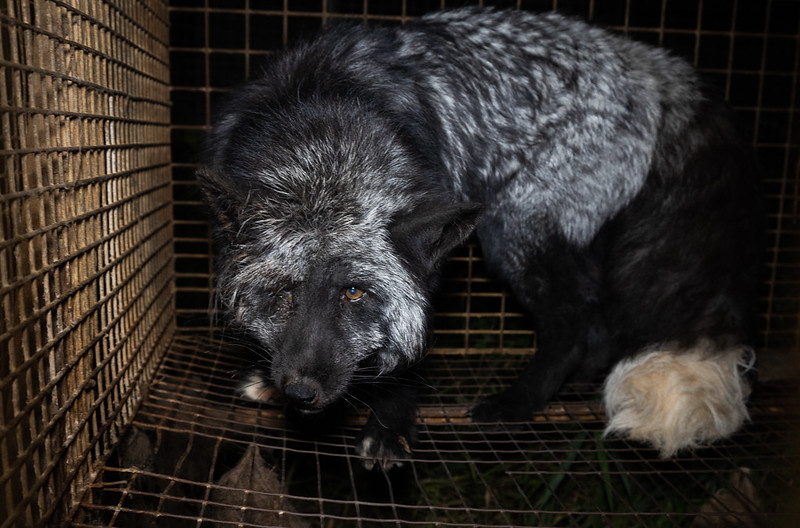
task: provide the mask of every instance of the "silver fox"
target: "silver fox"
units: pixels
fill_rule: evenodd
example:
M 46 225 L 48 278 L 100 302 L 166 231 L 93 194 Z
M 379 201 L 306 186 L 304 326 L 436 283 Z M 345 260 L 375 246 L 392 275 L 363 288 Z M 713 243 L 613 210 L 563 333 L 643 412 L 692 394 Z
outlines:
M 709 98 L 691 66 L 667 53 L 562 16 L 469 8 L 435 13 L 397 28 L 338 26 L 276 56 L 261 75 L 233 96 L 208 139 L 208 161 L 198 175 L 216 219 L 219 294 L 233 320 L 257 341 L 271 359 L 246 376 L 244 394 L 257 399 L 269 387 L 281 391 L 290 403 L 304 412 L 318 412 L 343 397 L 355 382 L 376 379 L 372 414 L 356 445 L 369 467 L 376 462 L 387 468 L 408 457 L 414 438 L 415 393 L 409 370 L 424 357 L 428 346 L 432 295 L 437 289 L 440 263 L 474 231 L 491 271 L 503 280 L 534 317 L 539 350 L 509 390 L 480 400 L 471 412 L 474 422 L 530 420 L 569 378 L 609 372 L 604 392 L 610 431 L 650 443 L 665 456 L 730 435 L 747 420 L 747 370 L 751 367 L 761 225 L 758 173 L 748 145 L 735 132 L 725 106 Z

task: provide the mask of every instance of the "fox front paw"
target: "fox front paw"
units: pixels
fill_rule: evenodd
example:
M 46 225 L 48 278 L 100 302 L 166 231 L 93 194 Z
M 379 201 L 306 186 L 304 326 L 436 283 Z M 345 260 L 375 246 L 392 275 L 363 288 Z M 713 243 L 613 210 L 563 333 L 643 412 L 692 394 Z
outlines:
M 405 461 L 410 458 L 412 451 L 411 446 L 415 440 L 415 432 L 413 428 L 404 434 L 400 434 L 384 427 L 365 427 L 356 441 L 356 453 L 363 458 L 362 463 L 367 470 L 371 470 L 377 464 L 385 471 L 395 467 L 401 467 Z

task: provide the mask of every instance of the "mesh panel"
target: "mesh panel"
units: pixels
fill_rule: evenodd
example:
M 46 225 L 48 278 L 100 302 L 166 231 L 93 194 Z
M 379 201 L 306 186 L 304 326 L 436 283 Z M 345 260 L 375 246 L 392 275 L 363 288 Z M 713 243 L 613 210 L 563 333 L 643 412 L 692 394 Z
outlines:
M 98 2 L 7 1 L 2 8 L 0 107 L 2 114 L 2 161 L 0 209 L 0 396 L 3 428 L 0 432 L 0 496 L 2 526 L 30 526 L 47 520 L 79 497 L 140 400 L 142 392 L 168 342 L 174 326 L 168 119 L 167 6 L 124 1 L 114 6 Z
M 583 17 L 636 39 L 663 46 L 695 65 L 712 89 L 732 104 L 746 133 L 750 134 L 763 170 L 768 215 L 768 228 L 759 323 L 762 347 L 778 350 L 800 350 L 800 270 L 798 212 L 797 135 L 798 8 L 796 2 L 785 0 L 758 2 L 703 1 L 611 2 L 549 0 L 537 2 L 483 2 L 487 5 L 557 10 Z M 213 300 L 213 267 L 204 207 L 194 184 L 201 134 L 212 122 L 213 110 L 228 91 L 254 74 L 272 50 L 298 40 L 331 21 L 354 20 L 383 24 L 399 24 L 433 9 L 463 4 L 446 2 L 292 1 L 244 1 L 213 3 L 207 8 L 191 2 L 175 2 L 172 8 L 173 122 L 178 318 L 179 327 L 201 331 L 214 325 L 208 317 Z M 505 339 L 509 332 L 521 336 L 530 326 L 512 300 L 484 275 L 478 251 L 461 254 L 447 274 L 456 293 L 440 301 L 441 314 L 437 319 L 441 348 L 511 348 L 532 346 L 533 336 Z
M 256 526 L 397 527 L 428 526 L 649 526 L 792 526 L 793 515 L 786 497 L 798 477 L 793 450 L 800 412 L 793 387 L 778 383 L 762 385 L 750 406 L 754 422 L 726 442 L 670 460 L 659 460 L 657 453 L 642 446 L 602 436 L 604 415 L 596 399 L 597 385 L 572 385 L 531 422 L 484 429 L 471 425 L 465 411 L 480 396 L 507 384 L 524 362 L 523 356 L 438 355 L 429 359 L 428 380 L 432 388 L 420 398 L 419 441 L 405 466 L 388 472 L 366 471 L 352 447 L 366 413 L 348 413 L 344 421 L 287 421 L 281 408 L 247 403 L 233 395 L 231 375 L 243 366 L 243 352 L 230 342 L 179 338 L 135 419 L 134 426 L 92 489 L 92 501 L 85 501 L 73 526 L 164 527 Z

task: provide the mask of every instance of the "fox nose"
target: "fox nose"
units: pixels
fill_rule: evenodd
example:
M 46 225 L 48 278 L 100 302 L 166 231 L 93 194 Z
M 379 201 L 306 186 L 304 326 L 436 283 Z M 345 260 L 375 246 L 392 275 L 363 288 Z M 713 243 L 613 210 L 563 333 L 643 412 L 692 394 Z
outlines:
M 286 398 L 295 406 L 302 409 L 308 409 L 313 407 L 318 402 L 321 389 L 320 385 L 314 379 L 304 378 L 291 379 L 284 384 L 283 391 Z

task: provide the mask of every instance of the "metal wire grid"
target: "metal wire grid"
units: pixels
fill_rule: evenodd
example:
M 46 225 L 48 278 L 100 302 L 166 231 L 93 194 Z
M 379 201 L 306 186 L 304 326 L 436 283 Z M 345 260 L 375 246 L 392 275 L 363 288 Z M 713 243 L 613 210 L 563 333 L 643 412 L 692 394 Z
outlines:
M 169 128 L 168 14 L 165 4 L 127 0 L 115 3 L 6 0 L 0 9 L 0 125 L 2 132 L 0 187 L 0 410 L 0 526 L 30 526 L 52 522 L 77 501 L 142 396 L 142 391 L 165 351 L 174 329 Z
M 522 358 L 516 357 L 498 365 L 489 356 L 437 356 L 429 369 L 433 387 L 463 383 L 447 395 L 435 389 L 424 395 L 420 409 L 420 442 L 406 466 L 387 475 L 379 471 L 367 472 L 351 448 L 364 415 L 354 414 L 341 425 L 338 421 L 287 427 L 281 408 L 247 404 L 234 395 L 232 374 L 244 365 L 235 345 L 186 337 L 177 340 L 147 398 L 135 418 L 133 432 L 122 442 L 117 459 L 109 461 L 72 526 L 224 526 L 228 525 L 331 526 L 689 526 L 752 526 L 792 522 L 785 494 L 799 474 L 791 449 L 792 435 L 797 434 L 798 402 L 786 399 L 785 386 L 761 386 L 752 403 L 753 423 L 728 442 L 668 462 L 657 459 L 655 452 L 617 440 L 602 438 L 603 417 L 594 398 L 595 385 L 573 386 L 532 423 L 486 430 L 469 423 L 459 411 L 486 389 L 487 369 L 502 379 L 510 377 Z M 232 482 L 225 477 L 253 447 L 273 478 L 268 484 L 249 473 Z
M 540 1 L 470 2 L 530 9 L 556 9 L 590 19 L 632 37 L 666 47 L 692 62 L 713 87 L 733 105 L 744 127 L 752 137 L 763 171 L 769 225 L 759 322 L 764 349 L 800 350 L 800 228 L 797 117 L 800 25 L 797 2 L 789 0 L 768 0 L 761 2 L 718 0 L 664 0 L 657 2 L 622 0 L 609 2 L 544 0 Z M 215 325 L 208 317 L 213 303 L 213 264 L 204 207 L 194 181 L 202 135 L 213 121 L 215 104 L 234 86 L 249 78 L 271 52 L 334 20 L 350 19 L 383 24 L 400 24 L 427 11 L 464 2 L 398 0 L 389 2 L 318 0 L 234 0 L 223 2 L 192 0 L 174 0 L 170 8 L 172 31 L 173 168 L 175 205 L 177 316 L 179 327 L 203 331 Z M 480 324 L 496 332 L 504 322 L 491 319 L 497 308 L 464 307 L 448 311 L 446 325 L 438 327 L 452 332 L 443 348 L 456 346 L 458 327 L 477 343 Z M 531 347 L 532 339 L 504 342 L 502 348 Z

